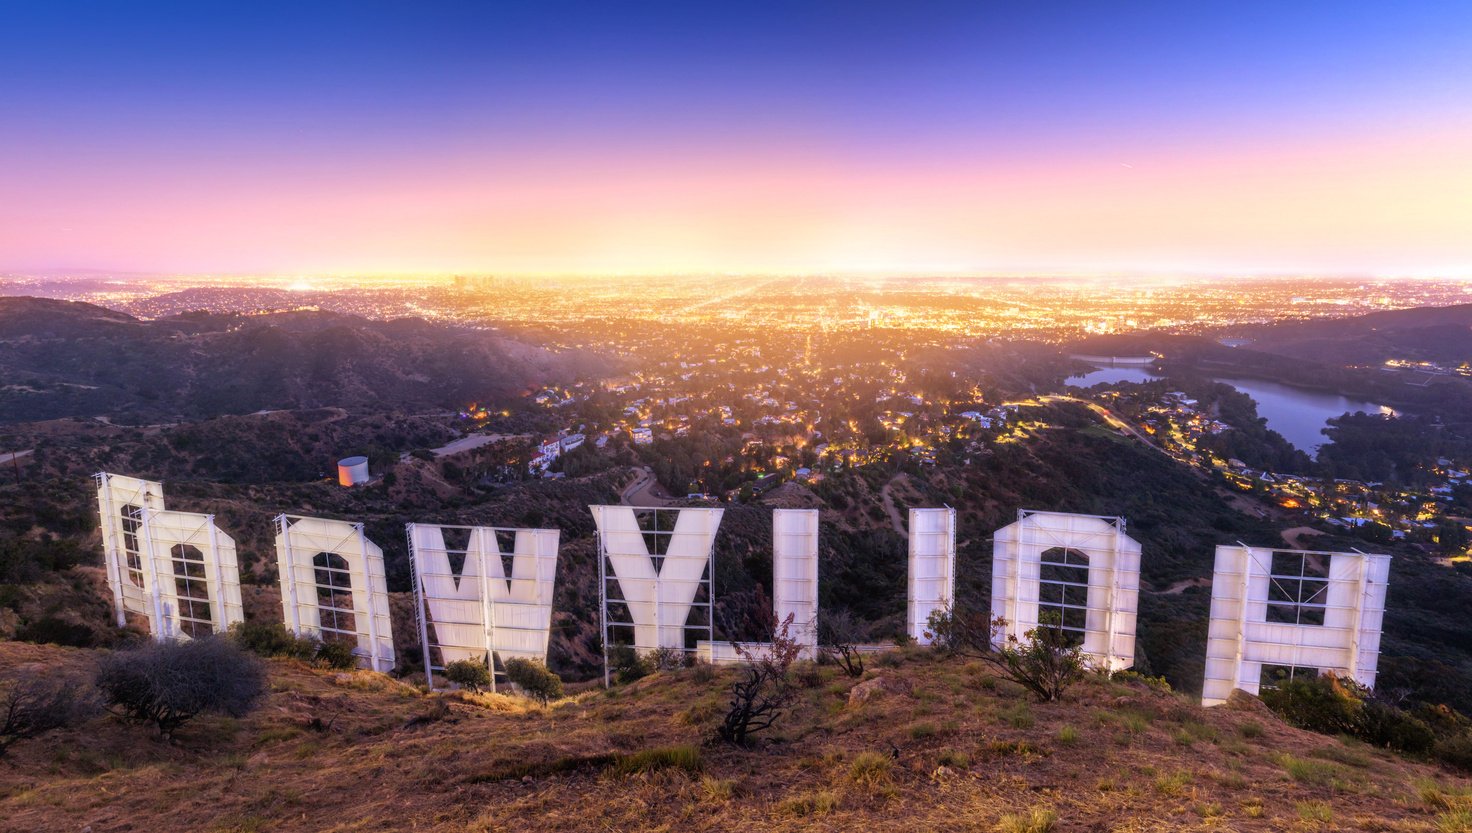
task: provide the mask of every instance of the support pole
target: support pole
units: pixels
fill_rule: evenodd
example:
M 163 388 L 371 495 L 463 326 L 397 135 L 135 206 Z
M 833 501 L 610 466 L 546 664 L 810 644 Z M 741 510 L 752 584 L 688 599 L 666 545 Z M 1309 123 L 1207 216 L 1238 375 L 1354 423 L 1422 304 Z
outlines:
M 369 566 L 366 536 L 363 523 L 353 525 L 359 537 L 360 551 L 360 562 L 365 585 L 364 590 L 364 598 L 367 602 L 368 630 L 370 642 L 370 658 L 371 666 L 374 671 L 380 671 L 380 650 L 377 631 L 376 612 L 374 608 L 374 596 L 372 590 L 372 578 Z
M 290 537 L 290 525 L 288 515 L 282 514 L 276 518 L 281 534 L 281 548 L 282 552 L 278 553 L 278 562 L 284 559 L 287 572 L 286 580 L 288 603 L 287 626 L 297 635 L 301 635 L 300 613 L 297 594 L 297 566 L 295 554 Z
M 213 628 L 216 633 L 223 633 L 227 627 L 227 615 L 225 599 L 225 579 L 220 555 L 218 537 L 218 530 L 214 522 L 214 514 L 205 515 L 209 542 L 210 555 L 214 568 L 213 596 L 212 620 Z
M 434 683 L 428 635 L 427 618 L 425 608 L 427 601 L 420 574 L 421 564 L 415 541 L 416 524 L 410 523 L 405 525 L 411 563 L 411 575 L 415 606 L 416 623 L 419 633 L 427 687 L 434 691 Z
M 114 599 L 116 626 L 121 628 L 126 626 L 126 616 L 123 586 L 124 570 L 120 563 L 120 548 L 115 528 L 118 518 L 114 505 L 109 474 L 99 472 L 94 478 L 98 485 L 99 493 L 103 498 L 103 504 L 100 510 L 100 520 L 104 546 L 105 564 Z

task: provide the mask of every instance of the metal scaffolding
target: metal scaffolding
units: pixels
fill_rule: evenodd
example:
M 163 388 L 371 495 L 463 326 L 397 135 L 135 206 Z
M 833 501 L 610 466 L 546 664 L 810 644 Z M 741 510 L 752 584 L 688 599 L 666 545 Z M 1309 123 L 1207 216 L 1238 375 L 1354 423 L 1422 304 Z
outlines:
M 955 597 L 956 523 L 955 510 L 949 507 L 924 509 L 912 508 L 909 513 L 908 545 L 907 632 L 910 638 L 923 645 L 933 641 L 927 636 L 931 614 L 951 608 Z
M 801 644 L 800 659 L 816 659 L 818 650 L 818 552 L 819 510 L 778 509 L 773 511 L 773 578 L 772 589 L 774 624 L 780 626 L 790 614 L 792 621 L 788 635 Z M 736 643 L 714 640 L 697 642 L 698 655 L 704 660 L 716 664 L 739 664 L 747 661 L 736 649 L 737 644 L 749 655 L 758 654 L 770 647 L 770 643 Z
M 1390 561 L 1389 555 L 1262 548 L 1240 544 L 1217 546 L 1202 701 L 1204 706 L 1224 703 L 1234 688 L 1258 695 L 1267 678 L 1333 671 L 1372 688 L 1376 677 Z
M 606 686 L 611 682 L 608 660 L 611 644 L 629 645 L 642 654 L 662 649 L 692 652 L 699 640 L 713 641 L 713 609 L 714 541 L 724 510 L 692 508 L 673 509 L 590 505 L 598 529 L 600 606 L 600 618 Z
M 1086 658 L 1096 666 L 1111 670 L 1122 670 L 1133 666 L 1139 591 L 1140 544 L 1125 534 L 1125 520 L 1121 517 L 1019 510 L 1018 521 L 997 531 L 994 538 L 992 614 L 1007 620 L 1006 630 L 992 636 L 997 645 L 1011 636 L 1020 639 L 1040 624 L 1042 614 L 1056 614 L 1064 631 L 1074 634 Z
M 340 639 L 353 645 L 353 652 L 373 670 L 387 672 L 394 668 L 395 658 L 383 555 L 381 549 L 367 538 L 361 523 L 281 514 L 275 520 L 277 527 L 276 544 L 284 618 L 287 627 L 296 633 L 329 640 Z
M 416 614 L 428 684 L 434 687 L 434 672 L 457 660 L 484 662 L 491 674 L 491 690 L 496 691 L 499 659 L 502 664 L 513 657 L 545 661 L 549 641 L 560 532 L 556 530 L 456 526 L 409 523 L 406 530 L 412 566 Z M 452 531 L 465 534 L 465 546 L 447 546 L 446 533 Z M 509 547 L 502 547 L 502 537 L 510 538 Z

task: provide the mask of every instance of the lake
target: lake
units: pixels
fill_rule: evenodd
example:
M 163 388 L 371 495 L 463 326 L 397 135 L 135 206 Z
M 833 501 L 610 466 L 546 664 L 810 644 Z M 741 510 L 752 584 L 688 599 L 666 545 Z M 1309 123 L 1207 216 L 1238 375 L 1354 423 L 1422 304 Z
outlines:
M 1394 414 L 1393 409 L 1379 404 L 1324 392 L 1312 391 L 1264 380 L 1214 377 L 1215 381 L 1231 385 L 1254 399 L 1260 416 L 1266 419 L 1267 427 L 1279 433 L 1297 448 L 1314 456 L 1318 447 L 1328 439 L 1320 433 L 1330 419 L 1348 412 Z M 1117 384 L 1123 382 L 1142 383 L 1162 378 L 1148 367 L 1138 366 L 1100 367 L 1067 380 L 1069 384 L 1086 387 L 1101 383 Z

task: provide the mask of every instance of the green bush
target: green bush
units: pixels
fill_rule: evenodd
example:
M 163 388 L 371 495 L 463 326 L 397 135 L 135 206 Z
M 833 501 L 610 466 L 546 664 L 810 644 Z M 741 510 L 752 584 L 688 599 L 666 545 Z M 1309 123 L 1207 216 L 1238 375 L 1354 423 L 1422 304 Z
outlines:
M 687 667 L 691 664 L 692 656 L 686 652 L 677 648 L 661 647 L 649 653 L 646 658 L 649 667 L 656 671 L 676 671 Z
M 97 635 L 91 627 L 54 616 L 44 616 L 23 625 L 17 630 L 16 637 L 17 641 L 85 648 L 94 647 L 97 642 Z
M 1433 756 L 1443 763 L 1472 774 L 1472 733 L 1445 738 L 1438 742 L 1433 749 Z
M 1359 737 L 1362 731 L 1364 703 L 1357 686 L 1327 674 L 1321 677 L 1301 677 L 1283 681 L 1279 686 L 1262 690 L 1260 694 L 1262 701 L 1287 722 L 1300 728 L 1331 735 L 1344 734 Z
M 304 636 L 299 636 L 288 629 L 280 622 L 247 621 L 233 624 L 228 631 L 228 637 L 237 647 L 260 656 L 293 658 L 305 661 L 310 661 L 317 658 L 319 647 L 317 640 Z
M 544 704 L 553 699 L 557 699 L 563 697 L 563 687 L 562 680 L 541 662 L 522 658 L 512 658 L 505 661 L 506 677 L 526 694 L 539 700 Z
M 1352 680 L 1342 679 L 1331 673 L 1318 677 L 1297 678 L 1285 681 L 1278 687 L 1261 691 L 1261 700 L 1289 723 L 1304 729 L 1332 735 L 1348 735 L 1375 746 L 1416 754 L 1431 752 L 1437 736 L 1426 723 L 1394 705 L 1373 698 L 1372 693 Z
M 492 681 L 490 671 L 484 662 L 468 659 L 450 662 L 445 668 L 445 678 L 451 682 L 474 691 L 479 691 L 483 688 L 490 686 Z
M 617 682 L 624 684 L 631 683 L 648 675 L 655 670 L 648 658 L 643 656 L 634 648 L 628 645 L 614 645 L 609 648 L 608 657 L 609 666 Z
M 1417 754 L 1429 753 L 1436 742 L 1436 735 L 1427 724 L 1397 707 L 1372 699 L 1364 701 L 1359 738 L 1372 745 Z
M 314 658 L 319 663 L 331 669 L 344 670 L 354 669 L 357 665 L 357 658 L 351 645 L 338 641 L 325 641 L 317 645 Z

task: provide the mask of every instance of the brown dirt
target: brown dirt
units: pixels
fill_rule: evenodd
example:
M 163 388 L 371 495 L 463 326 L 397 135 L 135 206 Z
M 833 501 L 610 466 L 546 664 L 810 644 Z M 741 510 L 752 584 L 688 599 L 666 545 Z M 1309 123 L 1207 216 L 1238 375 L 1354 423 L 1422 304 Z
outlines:
M 853 681 L 824 666 L 810 672 L 798 706 L 759 749 L 741 750 L 709 743 L 731 671 L 663 673 L 608 693 L 595 689 L 544 709 L 510 697 L 431 695 L 372 673 L 336 674 L 288 662 L 272 662 L 271 694 L 246 719 L 200 718 L 180 731 L 176 745 L 160 743 L 146 729 L 103 716 L 84 727 L 17 744 L 0 768 L 0 831 L 213 831 L 834 830 L 991 830 L 1008 814 L 1052 811 L 1055 831 L 1302 830 L 1434 831 L 1472 790 L 1469 780 L 1380 751 L 1289 728 L 1268 716 L 1223 708 L 1203 710 L 1187 699 L 1138 684 L 1089 679 L 1058 704 L 1030 704 L 1015 685 L 992 679 L 981 666 L 906 648 L 874 661 L 868 676 L 894 680 L 881 687 L 910 691 L 848 704 Z M 612 755 L 680 745 L 698 746 L 703 772 L 674 769 L 619 776 L 608 764 Z M 0 642 L 0 675 L 28 662 L 86 665 L 88 652 Z M 1287 765 L 1307 761 L 1312 777 L 1291 778 Z M 331 725 L 325 732 L 308 728 L 314 716 Z M 1304 820 L 1326 811 L 1332 821 Z

